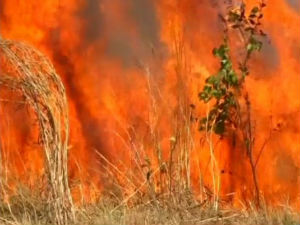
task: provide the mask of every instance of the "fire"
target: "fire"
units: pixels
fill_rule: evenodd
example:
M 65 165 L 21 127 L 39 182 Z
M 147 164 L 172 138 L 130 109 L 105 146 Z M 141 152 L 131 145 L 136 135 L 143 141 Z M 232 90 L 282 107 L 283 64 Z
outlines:
M 171 159 L 188 163 L 179 169 L 181 176 L 187 177 L 185 185 L 192 185 L 196 195 L 201 197 L 204 189 L 213 190 L 211 162 L 208 145 L 203 134 L 197 131 L 197 124 L 191 121 L 191 117 L 204 115 L 207 109 L 199 103 L 197 95 L 202 88 L 204 79 L 210 74 L 215 72 L 218 64 L 211 54 L 211 50 L 219 44 L 222 39 L 222 25 L 216 16 L 225 9 L 223 5 L 213 1 L 177 0 L 152 1 L 148 0 L 115 1 L 71 0 L 46 0 L 42 2 L 32 1 L 5 0 L 0 2 L 0 17 L 1 35 L 6 38 L 26 41 L 46 53 L 52 61 L 66 86 L 69 104 L 71 129 L 69 175 L 74 198 L 80 200 L 83 195 L 86 201 L 95 200 L 100 192 L 110 188 L 109 172 L 105 169 L 111 164 L 115 166 L 114 174 L 118 174 L 117 180 L 130 186 L 129 191 L 135 190 L 143 181 L 150 170 L 157 183 L 157 190 L 167 188 L 158 174 L 165 176 L 163 170 L 157 172 L 156 168 Z M 265 12 L 264 28 L 269 37 L 264 41 L 263 51 L 252 60 L 251 73 L 246 82 L 253 109 L 253 115 L 255 127 L 255 158 L 260 158 L 257 162 L 257 172 L 261 192 L 267 201 L 275 203 L 282 201 L 288 197 L 295 206 L 299 201 L 300 169 L 299 144 L 300 134 L 300 100 L 298 90 L 300 83 L 299 71 L 300 21 L 299 7 L 283 0 L 269 2 Z M 4 162 L 13 162 L 9 169 L 21 177 L 30 170 L 32 176 L 42 174 L 43 168 L 43 159 L 38 147 L 34 143 L 36 137 L 30 127 L 30 121 L 24 120 L 24 108 L 17 112 L 12 108 L 1 107 L 1 142 L 6 150 Z M 225 199 L 247 200 L 252 196 L 253 185 L 249 166 L 240 143 L 233 147 L 231 141 L 214 139 L 216 163 L 214 169 L 216 177 L 220 180 L 219 189 L 221 196 Z M 130 183 L 124 175 L 135 176 L 136 181 Z M 257 1 L 247 0 L 250 7 Z M 196 108 L 192 108 L 189 104 L 194 104 Z

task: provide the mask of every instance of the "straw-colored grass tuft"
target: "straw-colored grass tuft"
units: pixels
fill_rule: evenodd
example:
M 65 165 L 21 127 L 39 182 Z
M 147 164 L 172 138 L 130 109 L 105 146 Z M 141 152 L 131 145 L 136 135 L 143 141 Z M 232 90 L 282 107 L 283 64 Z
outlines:
M 15 41 L 5 40 L 0 38 L 0 61 L 1 65 L 0 76 L 0 88 L 4 88 L 23 97 L 27 105 L 31 107 L 34 111 L 38 120 L 40 142 L 44 151 L 45 159 L 45 168 L 47 179 L 47 193 L 48 191 L 47 199 L 49 208 L 51 213 L 50 218 L 53 218 L 53 222 L 59 225 L 67 224 L 69 220 L 74 218 L 73 205 L 68 183 L 67 166 L 67 148 L 69 133 L 69 125 L 67 101 L 65 89 L 61 81 L 54 68 L 47 58 L 34 48 L 25 44 Z

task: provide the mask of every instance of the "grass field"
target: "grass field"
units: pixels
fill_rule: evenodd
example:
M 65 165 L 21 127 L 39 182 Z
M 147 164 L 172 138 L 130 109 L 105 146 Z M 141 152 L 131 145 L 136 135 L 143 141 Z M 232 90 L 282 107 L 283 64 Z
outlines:
M 214 224 L 231 225 L 298 225 L 300 220 L 299 214 L 294 211 L 288 206 L 281 205 L 275 208 L 263 205 L 259 210 L 250 203 L 244 208 L 235 209 L 228 204 L 222 204 L 217 211 L 210 202 L 201 202 L 197 201 L 189 194 L 175 196 L 173 195 L 149 200 L 141 199 L 140 203 L 132 205 L 124 199 L 120 201 L 110 196 L 107 197 L 103 196 L 100 201 L 92 204 L 85 204 L 75 208 L 76 219 L 68 224 L 81 225 L 144 225 L 190 225 L 203 224 L 210 225 Z M 43 202 L 38 195 L 34 196 L 31 191 L 24 189 L 19 194 L 12 197 L 9 203 L 2 202 L 0 206 L 0 224 L 27 225 L 41 225 L 52 224 L 49 209 L 47 202 Z

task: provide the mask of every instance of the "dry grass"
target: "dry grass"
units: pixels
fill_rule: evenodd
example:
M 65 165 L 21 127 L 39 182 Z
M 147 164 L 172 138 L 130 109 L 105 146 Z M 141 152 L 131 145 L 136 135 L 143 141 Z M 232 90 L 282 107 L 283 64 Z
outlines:
M 72 205 L 72 201 L 68 185 L 67 166 L 67 148 L 69 132 L 68 109 L 66 96 L 64 87 L 54 68 L 46 58 L 39 52 L 35 49 L 22 43 L 6 40 L 0 38 L 0 50 L 1 62 L 0 87 L 23 96 L 25 104 L 29 105 L 35 112 L 39 125 L 39 131 L 41 142 L 44 152 L 46 164 L 46 174 L 48 178 L 48 187 L 46 187 L 49 193 L 47 201 L 48 201 L 50 216 L 58 225 L 67 224 L 68 219 L 73 218 Z
M 231 209 L 227 209 L 215 211 L 213 205 L 209 205 L 200 207 L 190 207 L 188 208 L 177 205 L 177 207 L 169 207 L 164 204 L 162 205 L 142 205 L 131 208 L 124 207 L 112 212 L 110 207 L 107 203 L 103 202 L 98 207 L 86 210 L 86 215 L 81 217 L 82 220 L 78 220 L 78 224 L 104 225 L 105 224 L 109 225 L 120 224 L 134 224 L 157 225 L 181 225 L 204 224 L 208 225 L 213 224 L 244 225 L 299 225 L 299 215 L 288 210 L 281 210 L 277 211 L 275 210 L 253 211 L 238 211 Z
M 103 197 L 101 201 L 96 204 L 88 205 L 82 207 L 76 211 L 76 222 L 68 223 L 71 225 L 115 225 L 119 224 L 128 225 L 184 225 L 196 225 L 200 224 L 211 225 L 216 224 L 221 225 L 299 225 L 299 215 L 287 207 L 282 207 L 275 210 L 266 207 L 258 211 L 254 209 L 242 210 L 235 210 L 231 208 L 225 207 L 219 210 L 215 210 L 213 204 L 197 205 L 189 206 L 189 202 L 183 199 L 181 204 L 175 204 L 170 200 L 159 200 L 155 202 L 150 202 L 133 206 L 122 205 L 116 209 L 120 202 L 114 200 L 110 197 L 107 198 Z M 45 225 L 50 223 L 48 216 L 46 212 L 47 206 L 40 203 L 38 195 L 34 198 L 32 193 L 28 193 L 23 189 L 21 194 L 12 199 L 10 204 L 11 210 L 3 202 L 0 206 L 1 217 L 0 218 L 0 224 L 27 225 Z

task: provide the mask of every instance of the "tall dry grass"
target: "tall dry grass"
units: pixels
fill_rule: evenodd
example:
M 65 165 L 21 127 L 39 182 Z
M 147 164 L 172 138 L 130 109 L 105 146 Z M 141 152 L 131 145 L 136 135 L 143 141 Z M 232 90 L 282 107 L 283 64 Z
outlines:
M 0 38 L 0 57 L 1 62 L 0 81 L 0 87 L 7 89 L 13 93 L 17 93 L 24 97 L 24 104 L 29 105 L 34 111 L 38 120 L 39 128 L 39 134 L 44 152 L 47 181 L 47 192 L 49 192 L 47 201 L 50 213 L 49 218 L 53 219 L 58 225 L 67 224 L 70 219 L 74 219 L 73 205 L 68 184 L 67 163 L 67 149 L 69 133 L 69 124 L 67 100 L 64 87 L 54 68 L 47 58 L 34 48 L 25 44 L 18 42 Z

